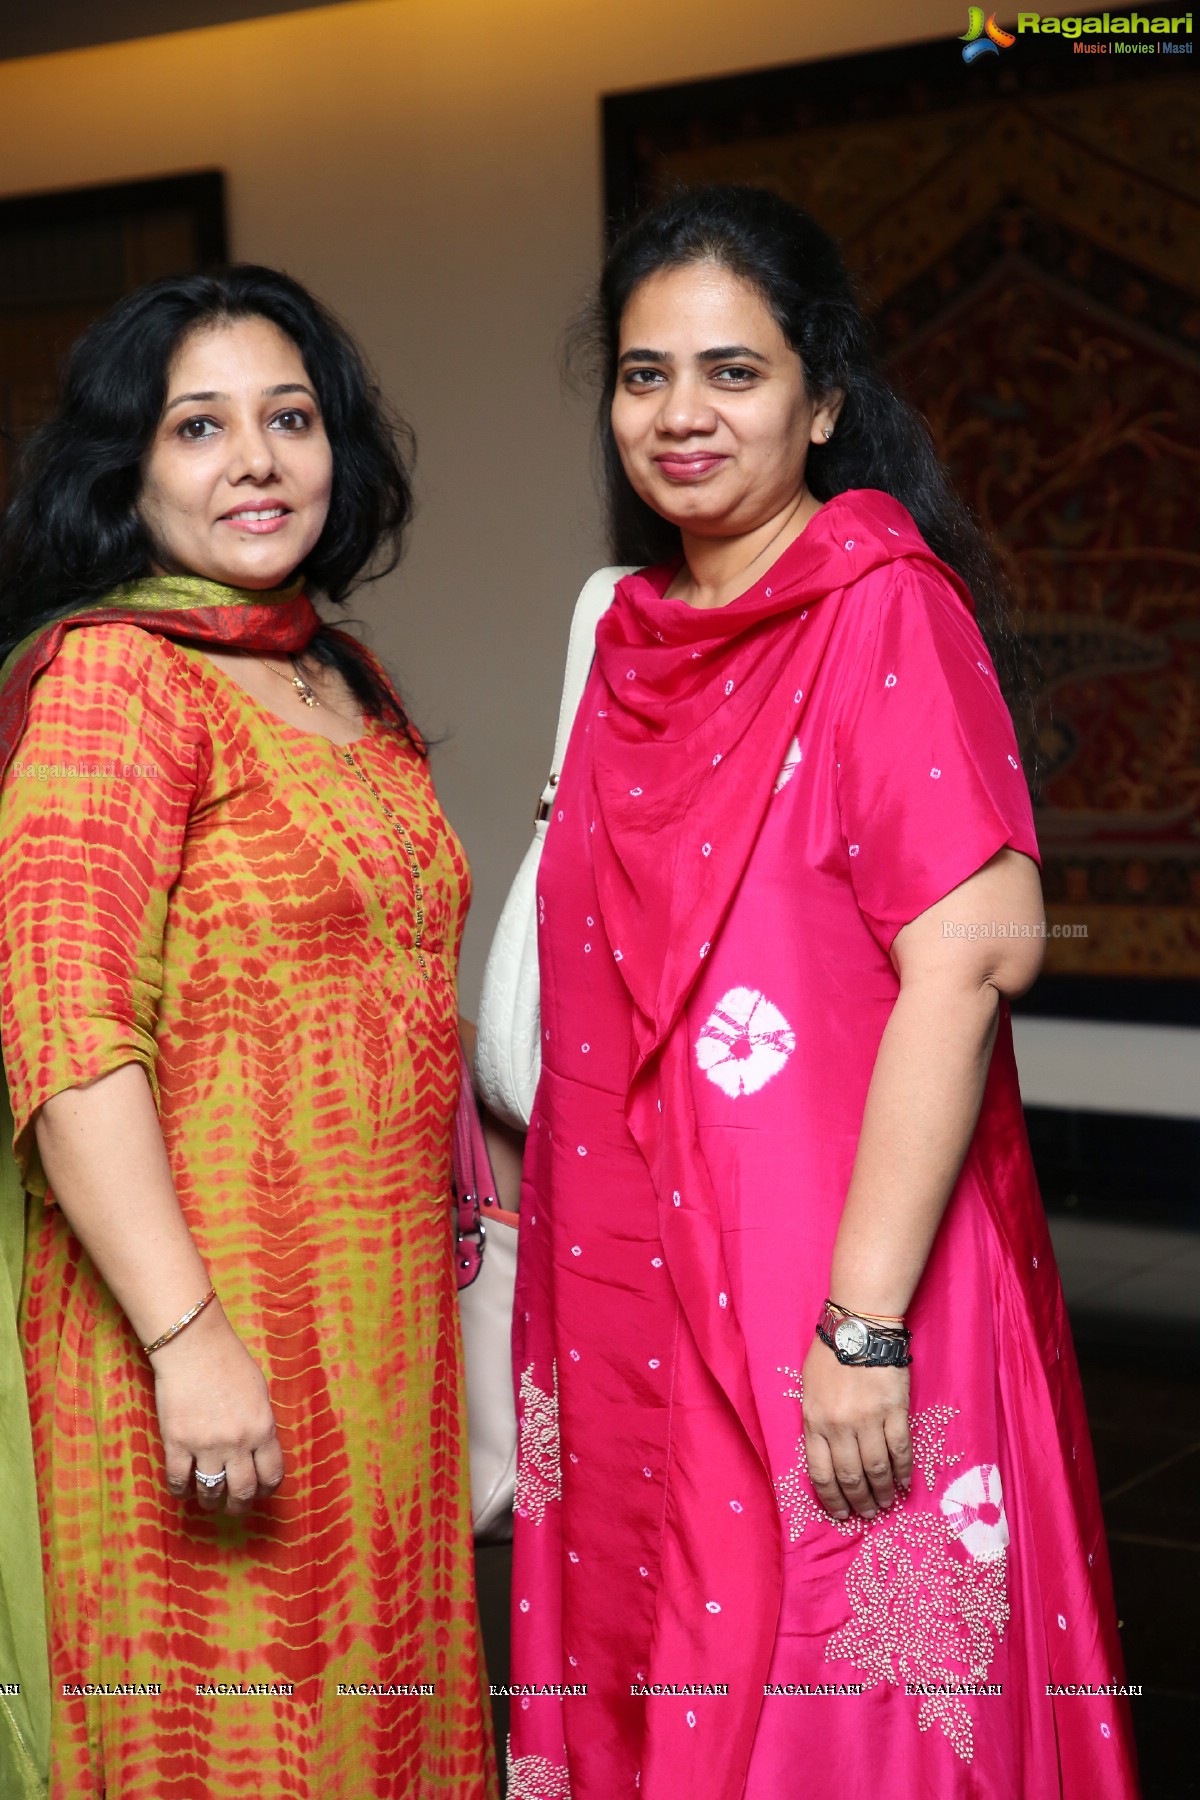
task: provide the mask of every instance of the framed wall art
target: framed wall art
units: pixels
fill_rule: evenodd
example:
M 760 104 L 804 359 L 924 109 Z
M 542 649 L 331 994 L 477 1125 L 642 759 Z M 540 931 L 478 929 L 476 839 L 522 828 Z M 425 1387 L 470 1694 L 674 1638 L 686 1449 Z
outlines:
M 64 354 L 83 328 L 126 292 L 158 276 L 196 271 L 227 258 L 223 176 L 219 171 L 207 171 L 110 185 L 0 199 L 0 493 L 14 448 L 51 410 Z

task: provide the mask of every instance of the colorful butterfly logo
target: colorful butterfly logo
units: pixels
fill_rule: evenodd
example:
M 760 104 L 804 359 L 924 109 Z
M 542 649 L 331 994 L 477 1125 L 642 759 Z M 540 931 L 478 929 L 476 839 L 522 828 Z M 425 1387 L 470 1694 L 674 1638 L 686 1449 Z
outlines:
M 962 53 L 964 62 L 969 64 L 984 54 L 998 54 L 1000 49 L 1007 49 L 1015 43 L 1015 37 L 998 26 L 994 12 L 986 17 L 981 6 L 969 6 L 968 11 L 968 29 L 959 40 L 965 44 Z

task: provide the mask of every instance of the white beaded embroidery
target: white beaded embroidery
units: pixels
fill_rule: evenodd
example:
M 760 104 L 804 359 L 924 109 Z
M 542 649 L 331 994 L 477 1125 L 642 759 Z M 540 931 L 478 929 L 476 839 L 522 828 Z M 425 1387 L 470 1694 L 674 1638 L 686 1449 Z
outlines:
M 968 1682 L 986 1683 L 993 1657 L 1011 1614 L 1005 1591 L 1005 1555 L 965 1560 L 955 1553 L 953 1534 L 945 1519 L 912 1509 L 887 1515 L 888 1523 L 866 1536 L 847 1573 L 847 1594 L 853 1611 L 850 1620 L 827 1640 L 826 1661 L 849 1660 L 872 1677 L 902 1689 L 909 1682 L 950 1687 L 963 1681 L 960 1665 L 966 1665 Z M 960 1759 L 967 1763 L 973 1758 L 973 1719 L 962 1695 L 950 1693 L 923 1694 L 917 1720 L 921 1732 L 936 1724 Z
M 506 1754 L 508 1800 L 571 1800 L 569 1774 L 565 1764 L 553 1763 L 543 1756 L 529 1755 L 513 1758 L 511 1745 L 509 1741 Z
M 519 1450 L 514 1504 L 516 1512 L 536 1526 L 544 1521 L 547 1504 L 561 1499 L 562 1489 L 557 1368 L 553 1363 L 553 1392 L 547 1393 L 534 1382 L 532 1362 L 521 1376 L 519 1396 Z
M 912 1494 L 899 1493 L 891 1507 L 868 1522 L 855 1515 L 844 1521 L 832 1520 L 812 1495 L 803 1437 L 798 1439 L 796 1465 L 775 1483 L 780 1511 L 788 1514 L 789 1536 L 794 1543 L 810 1524 L 822 1524 L 861 1541 L 845 1579 L 853 1616 L 826 1641 L 826 1661 L 850 1660 L 872 1677 L 902 1689 L 906 1681 L 949 1687 L 964 1681 L 959 1664 L 968 1665 L 967 1681 L 984 1682 L 1010 1614 L 1005 1588 L 1006 1555 L 998 1531 L 990 1534 L 984 1553 L 964 1556 L 958 1540 L 963 1534 L 965 1507 L 957 1501 L 935 1513 L 918 1507 Z M 910 1416 L 914 1463 L 931 1495 L 942 1471 L 963 1460 L 962 1452 L 947 1453 L 945 1439 L 959 1410 L 943 1402 Z M 963 1762 L 973 1759 L 973 1723 L 963 1695 L 943 1693 L 922 1695 L 917 1727 L 924 1732 L 936 1724 Z M 785 1394 L 803 1402 L 801 1373 L 785 1365 L 777 1371 L 793 1378 Z M 966 1485 L 975 1506 L 974 1485 L 962 1476 L 942 1500 Z

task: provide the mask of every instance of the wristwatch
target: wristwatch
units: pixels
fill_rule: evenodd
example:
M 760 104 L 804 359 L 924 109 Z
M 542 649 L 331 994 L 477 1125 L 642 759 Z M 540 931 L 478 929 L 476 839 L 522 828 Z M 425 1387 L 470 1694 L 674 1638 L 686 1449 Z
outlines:
M 828 1302 L 816 1326 L 817 1335 L 844 1365 L 866 1367 L 906 1367 L 913 1361 L 909 1351 L 911 1333 L 903 1327 L 886 1327 L 843 1310 Z

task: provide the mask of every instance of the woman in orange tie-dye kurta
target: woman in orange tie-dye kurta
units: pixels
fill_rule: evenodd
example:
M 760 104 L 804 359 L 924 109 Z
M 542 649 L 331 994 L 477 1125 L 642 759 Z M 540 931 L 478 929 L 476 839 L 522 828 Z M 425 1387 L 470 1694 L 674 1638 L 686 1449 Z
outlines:
M 234 1800 L 238 1796 L 489 1800 L 495 1793 L 475 1611 L 449 1197 L 450 1142 L 458 1074 L 456 959 L 470 889 L 465 857 L 433 795 L 424 748 L 373 658 L 320 620 L 293 575 L 288 530 L 313 524 L 313 434 L 327 431 L 333 484 L 300 572 L 336 593 L 322 562 L 374 549 L 389 522 L 381 508 L 347 553 L 354 478 L 337 464 L 347 405 L 322 364 L 322 316 L 293 285 L 259 270 L 162 285 L 126 303 L 117 320 L 172 324 L 171 357 L 150 425 L 168 431 L 164 482 L 157 484 L 158 435 L 143 449 L 138 510 L 152 565 L 103 596 L 86 594 L 26 635 L 0 681 L 1 1028 L 28 1227 L 20 1319 L 41 1525 L 52 1696 L 49 1789 L 52 1800 Z M 101 1230 L 102 1176 L 93 1192 L 40 1120 L 43 1109 L 128 1078 L 148 1082 L 181 1218 L 218 1299 L 152 1359 L 140 1347 L 180 1316 L 164 1249 L 161 1296 L 131 1274 L 140 1192 L 130 1191 L 127 1240 Z M 221 1310 L 217 1329 L 261 1370 L 270 1410 L 243 1460 L 232 1430 L 223 1480 L 217 1424 L 172 1397 L 202 1335 Z M 110 323 L 76 360 L 58 435 L 71 427 L 71 393 L 121 337 Z M 9 609 L 24 557 L 20 500 L 6 540 Z M 193 569 L 164 575 L 163 538 L 178 567 L 192 534 Z M 24 493 L 48 466 L 34 453 Z M 144 1175 L 131 1144 L 130 1189 Z

